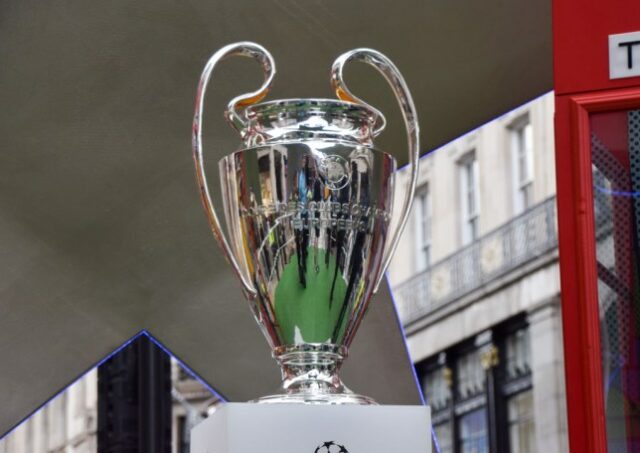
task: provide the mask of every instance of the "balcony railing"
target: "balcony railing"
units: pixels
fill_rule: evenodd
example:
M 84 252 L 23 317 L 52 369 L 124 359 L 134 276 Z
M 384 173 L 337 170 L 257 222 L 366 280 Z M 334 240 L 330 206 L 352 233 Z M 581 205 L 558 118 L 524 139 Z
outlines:
M 556 248 L 557 244 L 555 196 L 536 205 L 515 218 L 472 243 L 394 288 L 394 294 L 397 301 L 401 319 L 404 325 L 412 323 L 446 304 L 458 299 L 491 281 L 505 275 L 519 267 Z

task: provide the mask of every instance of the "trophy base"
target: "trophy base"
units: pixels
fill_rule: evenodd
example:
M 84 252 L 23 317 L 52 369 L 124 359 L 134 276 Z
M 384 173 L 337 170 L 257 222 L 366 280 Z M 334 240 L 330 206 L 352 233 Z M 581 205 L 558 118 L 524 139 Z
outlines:
M 253 403 L 266 404 L 293 403 L 298 404 L 333 405 L 378 405 L 372 398 L 354 393 L 343 384 L 338 373 L 343 360 L 347 354 L 347 347 L 328 344 L 301 344 L 292 346 L 285 346 L 278 348 L 274 351 L 274 357 L 280 364 L 282 370 L 283 384 L 277 393 L 265 396 L 252 401 Z
M 330 405 L 378 405 L 376 401 L 369 397 L 349 392 L 339 394 L 307 393 L 280 393 L 266 396 L 250 401 L 251 403 L 266 404 L 307 404 Z
M 363 453 L 431 453 L 431 429 L 430 410 L 427 406 L 354 405 L 341 407 L 328 405 L 268 405 L 241 403 L 225 403 L 210 416 L 194 427 L 191 432 L 191 453 L 275 453 L 333 453 L 340 452 Z

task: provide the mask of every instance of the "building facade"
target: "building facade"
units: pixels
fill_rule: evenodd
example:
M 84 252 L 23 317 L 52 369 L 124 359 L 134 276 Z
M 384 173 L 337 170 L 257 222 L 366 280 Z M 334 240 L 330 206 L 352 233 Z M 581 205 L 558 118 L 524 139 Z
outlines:
M 96 453 L 97 446 L 97 369 L 93 369 L 54 398 L 0 441 L 0 453 Z
M 172 453 L 190 453 L 190 432 L 195 425 L 213 413 L 223 402 L 207 388 L 174 360 L 172 364 L 172 380 L 173 384 L 172 393 L 173 402 L 172 415 Z
M 553 96 L 551 92 L 422 157 L 414 207 L 404 235 L 388 274 L 400 317 L 406 331 L 409 350 L 426 397 L 431 406 L 434 428 L 441 452 L 512 452 L 567 451 L 567 437 L 556 222 L 553 116 Z M 408 177 L 406 167 L 398 173 L 400 188 Z M 397 204 L 404 194 L 398 193 Z
M 85 375 L 54 398 L 0 441 L 0 453 L 96 453 L 98 449 L 97 441 L 98 393 L 98 372 L 95 368 Z M 172 453 L 190 453 L 189 434 L 192 427 L 212 413 L 222 401 L 179 365 L 178 361 L 172 360 L 171 367 L 172 393 Z

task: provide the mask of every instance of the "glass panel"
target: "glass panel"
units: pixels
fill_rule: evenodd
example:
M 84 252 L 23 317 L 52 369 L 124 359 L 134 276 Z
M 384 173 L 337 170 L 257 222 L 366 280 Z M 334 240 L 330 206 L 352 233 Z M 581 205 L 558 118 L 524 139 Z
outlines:
M 591 116 L 591 150 L 593 169 L 593 184 L 595 223 L 596 257 L 598 268 L 598 293 L 601 321 L 601 347 L 608 449 L 612 452 L 631 452 L 640 451 L 640 349 L 640 325 L 638 264 L 638 245 L 640 237 L 640 110 L 599 113 Z
M 527 151 L 525 147 L 523 135 L 524 135 L 523 129 L 517 130 L 518 137 L 517 144 L 518 148 L 517 152 L 518 156 L 518 180 L 521 185 L 528 181 Z
M 506 357 L 505 370 L 506 368 L 507 379 L 513 379 L 530 373 L 530 339 L 528 329 L 521 329 L 506 338 Z
M 476 349 L 475 351 L 461 355 L 457 362 L 457 395 L 459 399 L 464 399 L 479 394 L 483 392 L 486 378 L 485 372 L 481 365 L 479 353 Z
M 421 252 L 416 254 L 417 260 L 417 270 L 420 271 L 425 270 L 430 264 L 431 227 L 431 202 L 429 190 L 427 186 L 417 198 L 415 206 L 415 212 L 417 217 L 416 226 L 417 230 L 418 250 Z
M 487 419 L 485 409 L 481 408 L 468 413 L 459 418 L 459 444 L 461 453 L 481 453 L 488 452 Z
M 535 432 L 535 425 L 533 415 L 533 395 L 531 390 L 521 393 L 509 399 L 508 404 L 508 413 L 510 453 L 536 453 Z
M 424 381 L 424 392 L 427 397 L 427 400 L 434 411 L 441 410 L 449 405 L 451 401 L 450 376 L 450 370 L 445 367 L 441 367 L 426 374 Z
M 467 213 L 468 217 L 472 217 L 476 211 L 475 202 L 475 196 L 474 192 L 475 188 L 475 181 L 473 168 L 475 160 L 470 160 L 465 166 L 465 173 L 467 180 L 467 203 L 468 209 Z
M 533 179 L 534 175 L 533 154 L 533 139 L 531 123 L 528 120 L 511 129 L 511 135 L 512 159 L 514 159 L 514 166 L 513 168 L 515 181 L 514 185 L 516 202 L 515 205 L 515 212 L 520 213 L 530 208 L 533 204 Z
M 526 158 L 526 170 L 527 180 L 530 181 L 534 178 L 533 153 L 533 141 L 532 126 L 528 122 L 524 129 L 524 142 Z
M 461 185 L 462 203 L 462 220 L 463 224 L 462 233 L 462 243 L 465 245 L 475 240 L 478 236 L 477 219 L 480 212 L 478 182 L 479 184 L 478 169 L 478 164 L 474 153 L 469 153 L 460 163 L 461 177 L 460 181 Z
M 422 230 L 421 228 L 422 243 L 425 244 L 429 242 L 430 232 L 430 223 L 429 200 L 429 193 L 430 192 L 426 191 L 421 195 L 420 199 L 422 214 Z
M 445 423 L 434 426 L 434 430 L 437 441 L 440 448 L 439 453 L 453 453 L 453 445 L 452 428 L 450 423 Z

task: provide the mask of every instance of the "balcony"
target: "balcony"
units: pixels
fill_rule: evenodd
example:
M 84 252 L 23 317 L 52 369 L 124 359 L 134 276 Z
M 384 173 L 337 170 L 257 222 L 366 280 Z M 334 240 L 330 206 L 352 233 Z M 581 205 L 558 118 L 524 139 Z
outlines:
M 549 252 L 557 248 L 556 213 L 556 197 L 551 197 L 526 211 L 510 221 L 435 264 L 401 284 L 397 285 L 393 290 L 402 323 L 406 326 L 433 312 L 443 306 L 468 294 L 495 279 L 499 278 Z

